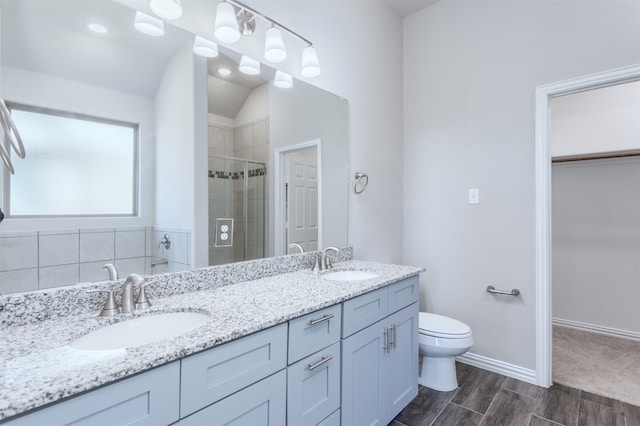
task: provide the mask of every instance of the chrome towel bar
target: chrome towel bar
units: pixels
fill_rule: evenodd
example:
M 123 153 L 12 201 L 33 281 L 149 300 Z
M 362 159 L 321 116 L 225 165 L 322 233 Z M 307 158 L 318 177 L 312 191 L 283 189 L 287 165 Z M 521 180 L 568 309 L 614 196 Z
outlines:
M 492 294 L 498 294 L 505 295 L 516 296 L 520 295 L 520 291 L 517 289 L 513 289 L 510 291 L 499 290 L 495 289 L 495 287 L 491 285 L 489 285 L 486 290 L 488 292 Z

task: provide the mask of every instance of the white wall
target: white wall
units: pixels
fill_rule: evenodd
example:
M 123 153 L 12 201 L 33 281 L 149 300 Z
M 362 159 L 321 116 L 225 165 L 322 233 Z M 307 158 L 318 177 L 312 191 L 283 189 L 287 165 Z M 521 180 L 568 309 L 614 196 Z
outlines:
M 423 309 L 452 316 L 468 323 L 473 330 L 475 343 L 470 352 L 510 365 L 531 377 L 535 366 L 534 199 L 534 92 L 536 86 L 640 62 L 640 4 L 635 2 L 499 1 L 454 2 L 440 1 L 404 20 L 404 149 L 403 262 L 427 267 L 427 272 L 421 276 L 421 304 Z M 523 294 L 517 298 L 490 296 L 485 290 L 489 283 L 503 289 L 519 288 Z M 480 188 L 480 205 L 467 205 L 468 188 Z
M 235 128 L 269 116 L 269 84 L 265 83 L 251 91 L 249 95 L 235 118 Z
M 168 64 L 157 92 L 155 106 L 156 128 L 156 209 L 155 226 L 185 230 L 199 229 L 197 233 L 193 232 L 193 260 L 195 265 L 207 265 L 206 254 L 208 201 L 207 190 L 207 124 L 206 101 L 206 75 L 205 62 L 193 57 L 191 46 L 184 46 Z
M 48 218 L 6 219 L 3 223 L 3 232 L 60 229 L 94 228 L 138 226 L 153 226 L 154 206 L 154 195 L 153 188 L 154 170 L 153 149 L 155 135 L 153 109 L 153 100 L 139 96 L 107 89 L 79 82 L 11 67 L 2 67 L 2 77 L 1 97 L 7 100 L 22 104 L 84 114 L 97 117 L 139 124 L 139 148 L 140 152 L 139 177 L 140 204 L 138 217 L 104 218 Z M 3 194 L 2 176 L 0 176 L 0 195 Z M 118 164 L 113 164 L 114 173 L 118 173 Z
M 630 332 L 640 338 L 640 311 L 637 306 L 640 299 L 640 157 L 592 160 L 554 164 L 552 172 L 553 238 L 552 278 L 553 286 L 553 317 L 576 326 L 596 328 L 622 334 Z
M 550 99 L 551 119 L 551 129 L 550 133 L 552 158 L 558 157 L 621 151 L 640 150 L 640 81 L 636 81 L 557 97 Z

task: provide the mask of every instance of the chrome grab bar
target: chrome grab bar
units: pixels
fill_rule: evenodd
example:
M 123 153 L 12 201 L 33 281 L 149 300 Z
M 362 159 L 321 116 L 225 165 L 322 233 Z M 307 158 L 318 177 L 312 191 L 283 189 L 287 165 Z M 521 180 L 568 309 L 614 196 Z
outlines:
M 517 289 L 513 289 L 510 291 L 499 290 L 495 289 L 495 287 L 491 285 L 489 285 L 486 290 L 488 292 L 492 294 L 498 294 L 505 295 L 516 296 L 520 295 L 520 291 Z
M 318 319 L 314 319 L 310 320 L 310 325 L 315 325 L 329 320 L 333 318 L 334 316 L 334 314 L 328 314 Z
M 333 359 L 333 356 L 331 355 L 327 355 L 329 356 L 323 356 L 320 361 L 316 362 L 317 363 L 308 364 L 308 370 L 312 371 L 313 370 L 328 362 Z

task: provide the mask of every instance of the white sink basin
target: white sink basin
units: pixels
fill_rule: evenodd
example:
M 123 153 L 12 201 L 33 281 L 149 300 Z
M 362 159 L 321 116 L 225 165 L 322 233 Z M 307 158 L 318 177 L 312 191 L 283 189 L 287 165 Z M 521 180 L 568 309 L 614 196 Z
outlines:
M 345 271 L 340 271 L 332 272 L 322 276 L 323 279 L 335 281 L 354 281 L 370 279 L 376 278 L 379 276 L 372 272 L 367 271 L 355 270 L 347 270 Z
M 124 321 L 95 330 L 75 340 L 69 346 L 76 349 L 93 351 L 104 350 L 111 350 L 138 346 L 176 337 L 202 326 L 209 320 L 209 316 L 201 313 L 185 312 L 174 312 L 144 316 Z

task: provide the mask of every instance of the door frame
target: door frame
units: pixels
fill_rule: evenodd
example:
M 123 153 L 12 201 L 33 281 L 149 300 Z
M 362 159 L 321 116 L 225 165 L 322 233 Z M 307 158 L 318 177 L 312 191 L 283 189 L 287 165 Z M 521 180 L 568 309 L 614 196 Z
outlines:
M 317 204 L 318 212 L 318 247 L 322 248 L 322 231 L 323 227 L 322 216 L 322 187 L 321 138 L 308 141 L 275 149 L 275 159 L 274 163 L 275 179 L 274 202 L 274 217 L 275 221 L 274 232 L 274 242 L 275 256 L 284 255 L 287 253 L 283 236 L 284 232 L 283 199 L 283 193 L 281 183 L 285 174 L 284 168 L 285 164 L 284 158 L 286 154 L 311 148 L 316 148 L 316 152 L 318 187 L 318 200 Z
M 551 229 L 551 152 L 549 132 L 550 128 L 550 116 L 549 103 L 551 98 L 578 92 L 640 80 L 640 64 L 624 67 L 536 87 L 535 100 L 535 259 L 536 305 L 536 380 L 538 385 L 548 387 L 552 385 L 552 326 Z

